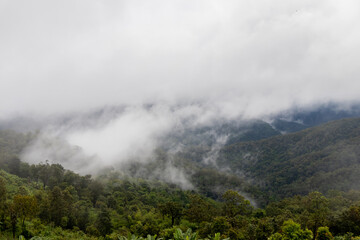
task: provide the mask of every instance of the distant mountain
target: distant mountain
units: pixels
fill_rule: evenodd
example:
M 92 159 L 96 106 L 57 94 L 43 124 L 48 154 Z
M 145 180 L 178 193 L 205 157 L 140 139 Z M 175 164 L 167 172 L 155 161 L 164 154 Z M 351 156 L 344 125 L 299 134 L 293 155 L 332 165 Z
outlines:
M 134 159 L 120 161 L 118 166 L 98 166 L 97 171 L 115 168 L 120 169 L 130 176 L 167 181 L 187 189 L 195 189 L 210 197 L 217 198 L 225 189 L 236 189 L 258 200 L 262 204 L 274 198 L 278 199 L 296 194 L 306 194 L 315 190 L 325 192 L 332 189 L 345 190 L 360 188 L 360 118 L 342 119 L 348 117 L 360 116 L 360 105 L 342 106 L 338 104 L 329 104 L 310 109 L 292 109 L 263 120 L 255 119 L 246 121 L 239 119 L 226 120 L 220 118 L 202 125 L 179 123 L 181 127 L 159 137 L 152 156 L 133 156 Z M 14 155 L 19 156 L 29 143 L 33 144 L 37 134 L 21 134 L 15 131 L 3 130 L 8 128 L 23 131 L 39 129 L 49 124 L 62 129 L 100 128 L 122 114 L 124 109 L 121 107 L 102 109 L 89 113 L 71 115 L 39 121 L 19 117 L 13 121 L 0 121 L 0 153 L 7 152 L 0 156 L 0 162 L 7 166 Z M 83 153 L 80 147 L 73 146 L 59 135 L 49 136 L 41 141 L 43 149 L 51 157 L 39 157 L 39 162 L 49 161 L 62 164 L 66 167 L 66 163 L 75 162 L 82 168 L 89 165 L 97 156 L 89 156 Z
M 264 191 L 269 193 L 276 198 L 281 198 L 297 194 L 306 194 L 312 191 L 320 191 L 325 192 L 332 189 L 343 190 L 360 189 L 360 118 L 354 118 L 334 121 L 298 132 L 257 141 L 243 142 L 224 147 L 220 152 L 217 164 L 224 169 L 226 167 L 234 173 L 241 173 L 241 175 L 251 179 Z
M 254 141 L 282 134 L 300 131 L 304 129 L 322 124 L 330 121 L 353 117 L 360 117 L 360 104 L 355 103 L 353 104 L 329 103 L 309 108 L 303 108 L 295 107 L 279 113 L 275 113 L 270 116 L 266 116 L 262 119 L 254 119 L 246 120 L 239 118 L 230 120 L 221 116 L 213 119 L 207 123 L 201 124 L 194 127 L 189 124 L 192 120 L 184 118 L 178 123 L 183 126 L 179 129 L 174 129 L 168 135 L 164 136 L 165 142 L 172 141 L 186 145 L 192 145 L 203 144 L 206 138 L 206 144 L 213 144 L 219 136 L 226 137 L 225 145 L 246 141 Z M 11 118 L 0 119 L 0 130 L 14 130 L 20 132 L 24 132 L 40 130 L 49 126 L 61 127 L 67 129 L 73 129 L 100 128 L 105 125 L 126 113 L 126 106 L 109 106 L 86 112 L 76 112 L 59 115 L 54 115 L 45 117 L 25 116 L 18 116 Z M 142 109 L 151 113 L 153 105 L 143 105 Z M 176 107 L 169 111 L 176 111 Z M 201 109 L 201 103 L 197 106 Z
M 316 107 L 310 108 L 296 108 L 285 111 L 274 116 L 272 120 L 272 126 L 276 129 L 284 133 L 294 132 L 299 131 L 304 129 L 322 124 L 330 121 L 339 120 L 345 118 L 349 118 L 360 117 L 360 104 L 353 103 L 349 105 L 337 103 L 327 103 L 329 104 L 321 105 Z
M 182 131 L 177 131 L 171 132 L 167 135 L 164 136 L 163 141 L 167 144 L 163 147 L 168 148 L 173 144 L 180 144 L 186 147 L 192 147 L 200 145 L 210 147 L 221 142 L 222 145 L 228 145 L 239 142 L 250 141 L 254 141 L 267 138 L 281 134 L 281 132 L 273 128 L 270 124 L 263 121 L 254 119 L 256 120 L 238 121 L 228 121 L 224 120 L 196 128 L 186 128 Z

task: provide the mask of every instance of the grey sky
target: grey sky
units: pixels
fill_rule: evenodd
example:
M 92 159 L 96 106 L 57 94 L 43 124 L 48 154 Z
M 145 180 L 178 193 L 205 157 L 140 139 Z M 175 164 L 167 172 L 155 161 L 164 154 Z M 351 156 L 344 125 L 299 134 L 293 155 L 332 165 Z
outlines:
M 0 119 L 19 114 L 29 116 L 66 113 L 79 111 L 84 112 L 107 105 L 123 105 L 125 110 L 121 113 L 109 109 L 101 116 L 98 124 L 85 124 L 87 115 L 77 115 L 69 122 L 45 126 L 36 140 L 22 153 L 22 159 L 31 163 L 48 160 L 62 163 L 65 167 L 78 171 L 91 172 L 105 166 L 126 163 L 139 156 L 146 160 L 167 133 L 208 123 L 219 118 L 253 118 L 283 110 L 295 105 L 311 105 L 329 101 L 358 101 L 360 89 L 360 2 L 356 0 L 250 0 L 106 0 L 63 0 L 59 1 L 39 0 L 28 1 L 0 0 Z M 219 136 L 219 149 L 226 136 Z M 151 108 L 143 107 L 144 103 L 153 104 Z M 175 182 L 184 182 L 180 175 Z M 170 166 L 168 175 L 173 175 Z
M 50 1 L 46 0 L 22 1 L 0 0 L 0 116 L 18 113 L 59 113 L 68 111 L 85 110 L 106 105 L 164 102 L 171 104 L 202 101 L 221 110 L 223 114 L 243 114 L 251 117 L 287 108 L 293 104 L 307 104 L 331 100 L 358 100 L 360 85 L 360 27 L 360 2 L 355 0 L 299 0 L 285 1 L 281 0 L 225 1 L 203 0 L 189 1 L 147 0 L 115 1 L 75 0 Z

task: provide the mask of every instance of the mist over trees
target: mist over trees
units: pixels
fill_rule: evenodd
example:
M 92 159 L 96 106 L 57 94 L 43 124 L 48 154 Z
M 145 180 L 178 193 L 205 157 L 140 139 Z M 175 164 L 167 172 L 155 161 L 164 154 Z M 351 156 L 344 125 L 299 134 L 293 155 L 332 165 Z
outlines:
M 360 4 L 358 0 L 336 1 L 199 0 L 195 1 L 138 0 L 106 1 L 87 0 L 65 1 L 0 1 L 0 239 L 82 239 L 125 240 L 129 239 L 216 240 L 225 239 L 258 240 L 322 239 L 349 240 L 360 239 L 360 82 L 359 53 L 360 33 Z
M 211 164 L 196 160 L 207 154 L 200 145 L 189 143 L 189 148 L 177 153 L 171 153 L 165 149 L 157 149 L 154 160 L 149 162 L 135 163 L 126 167 L 123 172 L 113 169 L 102 170 L 98 175 L 80 175 L 64 168 L 61 164 L 54 164 L 47 161 L 37 164 L 31 164 L 21 161 L 19 154 L 37 135 L 6 131 L 0 131 L 1 148 L 0 169 L 0 210 L 1 236 L 24 236 L 27 240 L 33 237 L 44 238 L 49 237 L 75 239 L 128 239 L 133 237 L 173 239 L 269 239 L 311 239 L 332 239 L 334 235 L 339 239 L 360 235 L 357 216 L 359 210 L 360 194 L 356 188 L 357 178 L 357 145 L 359 119 L 354 118 L 335 121 L 301 131 L 254 141 L 242 141 L 220 147 L 217 160 Z M 193 189 L 181 189 L 182 184 L 166 183 L 150 173 L 169 162 L 178 169 L 188 174 Z M 353 174 L 341 175 L 334 181 L 321 181 L 324 175 L 336 176 L 337 172 L 347 171 L 350 163 Z M 302 169 L 302 173 L 295 174 L 288 169 Z M 236 171 L 240 167 L 247 172 L 241 173 Z M 256 158 L 252 155 L 255 148 L 257 152 Z M 224 168 L 225 164 L 229 164 L 230 168 Z M 349 179 L 354 182 L 347 185 Z M 298 192 L 299 188 L 307 191 Z M 285 180 L 287 175 L 291 181 Z M 293 181 L 297 184 L 289 186 Z M 312 184 L 309 189 L 306 184 Z

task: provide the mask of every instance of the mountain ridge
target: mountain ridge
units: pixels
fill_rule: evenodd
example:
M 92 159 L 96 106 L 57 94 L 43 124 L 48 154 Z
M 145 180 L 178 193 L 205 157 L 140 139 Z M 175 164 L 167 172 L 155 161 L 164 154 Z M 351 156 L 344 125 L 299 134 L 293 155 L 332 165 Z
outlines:
M 220 152 L 218 163 L 221 167 L 228 165 L 233 172 L 240 170 L 246 173 L 247 176 L 257 179 L 263 187 L 262 188 L 282 197 L 295 194 L 305 194 L 313 190 L 325 191 L 331 189 L 324 183 L 318 182 L 322 178 L 328 179 L 332 176 L 336 176 L 340 182 L 336 183 L 332 183 L 335 189 L 344 190 L 349 190 L 350 184 L 347 187 L 345 177 L 338 176 L 336 173 L 343 172 L 348 172 L 347 176 L 352 177 L 352 181 L 360 183 L 360 178 L 356 177 L 360 167 L 360 153 L 357 149 L 360 144 L 360 118 L 349 118 L 326 123 L 322 125 L 297 132 L 258 141 L 247 142 L 239 143 L 224 147 Z M 351 164 L 352 168 L 346 165 Z M 310 188 L 306 190 L 304 186 Z

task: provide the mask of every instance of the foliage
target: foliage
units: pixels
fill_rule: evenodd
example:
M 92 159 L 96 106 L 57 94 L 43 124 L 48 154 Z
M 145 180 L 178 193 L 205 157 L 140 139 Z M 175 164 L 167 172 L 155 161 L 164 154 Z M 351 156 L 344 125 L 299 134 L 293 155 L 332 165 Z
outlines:
M 250 214 L 252 209 L 250 205 L 250 202 L 247 200 L 237 192 L 232 190 L 229 190 L 224 193 L 222 197 L 224 201 L 223 210 L 224 215 L 230 217 L 234 217 L 238 215 L 248 215 Z
M 333 237 L 328 227 L 319 227 L 316 234 L 316 238 L 314 239 L 319 240 L 329 240 L 333 239 Z
M 160 211 L 163 215 L 170 216 L 171 220 L 171 226 L 173 226 L 175 222 L 175 220 L 179 221 L 182 215 L 182 208 L 179 203 L 173 202 L 168 202 L 164 204 L 160 204 L 159 207 Z
M 274 240 L 310 240 L 314 237 L 311 231 L 307 229 L 303 230 L 301 229 L 300 224 L 296 223 L 291 220 L 287 220 L 289 221 L 285 221 L 282 227 L 282 233 L 277 233 L 272 235 L 269 239 Z
M 189 228 L 186 232 L 182 232 L 182 230 L 178 228 L 179 229 L 176 229 L 174 234 L 173 237 L 174 235 L 174 240 L 194 240 L 198 239 L 198 235 L 195 231 L 195 233 L 190 229 Z
M 217 212 L 217 210 L 214 205 L 210 203 L 198 195 L 193 194 L 189 196 L 190 200 L 190 203 L 185 211 L 185 215 L 188 220 L 196 223 L 207 222 L 211 221 Z
M 352 189 L 359 190 L 360 182 L 360 167 L 358 159 L 360 158 L 360 150 L 358 147 L 360 143 L 360 119 L 355 118 L 351 119 L 344 119 L 327 123 L 317 127 L 311 128 L 298 132 L 270 138 L 258 141 L 243 142 L 234 144 L 221 149 L 217 165 L 229 168 L 234 172 L 244 172 L 249 176 L 258 182 L 262 192 L 269 194 L 266 201 L 262 204 L 266 205 L 271 198 L 277 200 L 297 194 L 304 195 L 314 191 L 326 192 L 334 189 L 344 191 L 348 191 Z
M 25 219 L 28 218 L 34 217 L 37 211 L 37 201 L 35 197 L 33 196 L 20 195 L 16 195 L 13 200 L 14 208 L 15 211 L 17 216 L 21 219 L 22 226 L 23 232 L 25 229 Z
M 345 239 L 355 239 L 360 233 L 360 192 L 355 190 L 359 185 L 360 166 L 358 166 L 360 137 L 360 119 L 350 119 L 327 124 L 319 127 L 292 134 L 256 141 L 236 143 L 227 146 L 220 151 L 219 165 L 228 164 L 234 172 L 222 172 L 208 166 L 204 167 L 199 163 L 194 163 L 205 150 L 201 150 L 201 145 L 190 149 L 199 150 L 193 156 L 189 152 L 176 155 L 173 160 L 176 164 L 184 164 L 184 169 L 191 169 L 191 178 L 198 191 L 180 189 L 173 184 L 166 184 L 155 180 L 151 181 L 122 175 L 114 171 L 105 172 L 96 178 L 89 175 L 81 176 L 64 168 L 59 164 L 42 163 L 34 165 L 21 162 L 18 155 L 31 138 L 31 135 L 0 132 L 0 237 L 9 238 L 22 236 L 26 238 L 45 239 L 218 239 L 311 239 L 313 231 L 318 239 Z M 159 150 L 157 160 L 148 165 L 157 164 L 169 157 Z M 255 201 L 260 208 L 255 208 L 245 196 L 255 197 Z M 238 176 L 239 170 L 254 180 L 246 181 L 244 177 Z M 185 158 L 191 155 L 191 159 Z

